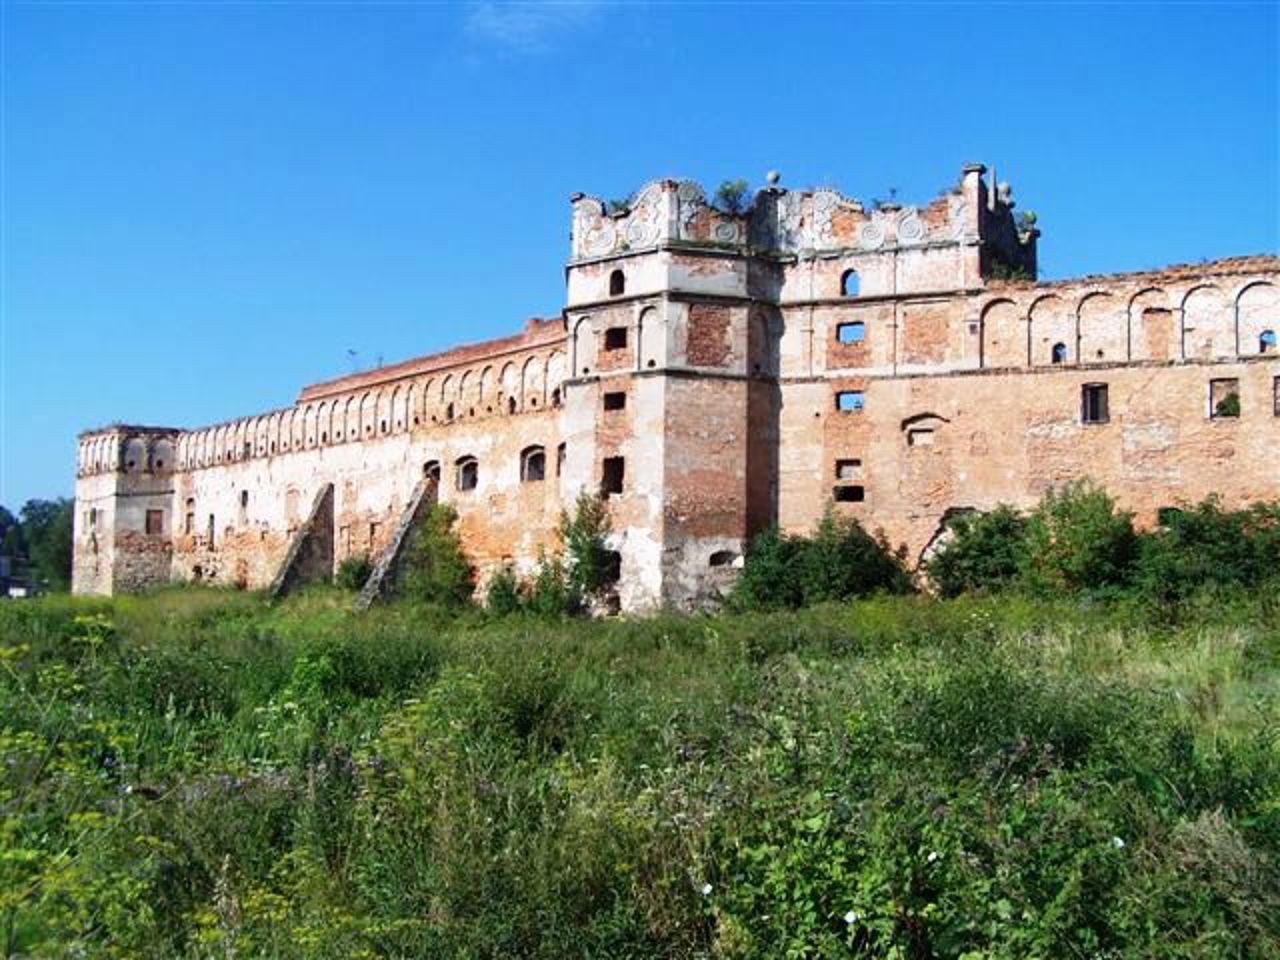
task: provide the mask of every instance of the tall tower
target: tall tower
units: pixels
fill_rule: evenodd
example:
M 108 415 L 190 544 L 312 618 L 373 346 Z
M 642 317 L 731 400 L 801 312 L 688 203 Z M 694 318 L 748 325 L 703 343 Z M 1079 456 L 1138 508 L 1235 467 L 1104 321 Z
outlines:
M 599 490 L 609 496 L 617 549 L 622 563 L 622 605 L 627 608 L 691 602 L 729 576 L 752 534 L 772 523 L 776 515 L 777 385 L 777 264 L 751 253 L 749 218 L 713 209 L 695 183 L 663 179 L 646 185 L 623 210 L 610 211 L 599 198 L 573 196 L 573 247 L 567 270 L 567 320 L 572 375 L 566 385 L 566 472 L 569 490 Z

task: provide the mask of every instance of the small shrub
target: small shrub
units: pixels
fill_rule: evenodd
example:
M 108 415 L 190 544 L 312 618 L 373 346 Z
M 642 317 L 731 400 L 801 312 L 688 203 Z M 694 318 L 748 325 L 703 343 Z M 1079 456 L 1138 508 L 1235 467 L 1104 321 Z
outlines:
M 519 612 L 523 604 L 519 582 L 513 570 L 509 567 L 505 567 L 489 579 L 485 602 L 485 610 L 494 617 L 503 617 Z
M 612 567 L 605 541 L 611 529 L 606 503 L 602 497 L 583 492 L 578 497 L 572 517 L 566 512 L 562 512 L 558 531 L 568 556 L 569 585 L 584 596 L 598 594 L 612 582 Z
M 335 578 L 335 584 L 345 590 L 356 591 L 362 589 L 372 572 L 372 563 L 367 555 L 360 554 L 350 556 L 344 559 L 339 565 Z
M 457 520 L 457 512 L 449 505 L 435 504 L 423 518 L 415 534 L 402 580 L 407 595 L 420 601 L 450 608 L 465 606 L 471 601 L 475 586 L 474 571 L 462 549 L 461 542 L 454 528 Z
M 1215 417 L 1232 418 L 1239 417 L 1241 412 L 1241 406 L 1239 394 L 1235 393 L 1231 393 L 1219 400 L 1215 406 L 1214 411 Z
M 531 584 L 526 602 L 526 609 L 533 614 L 545 617 L 559 617 L 577 612 L 581 606 L 581 601 L 572 584 L 566 567 L 559 557 L 548 557 L 544 555 L 540 560 L 538 568 Z
M 743 212 L 747 205 L 747 197 L 749 190 L 749 184 L 743 179 L 723 181 L 717 190 L 715 197 L 717 207 L 724 212 L 734 215 Z
M 1022 557 L 1022 579 L 1029 588 L 1038 593 L 1073 592 L 1121 587 L 1128 581 L 1137 543 L 1131 514 L 1117 510 L 1113 499 L 1102 489 L 1087 481 L 1073 481 L 1059 490 L 1048 490 L 1026 524 L 1026 550 Z
M 931 582 L 942 596 L 951 598 L 966 592 L 995 592 L 1008 587 L 1016 582 L 1026 549 L 1026 519 L 1009 506 L 1002 505 L 988 513 L 966 513 L 953 518 L 949 525 L 951 538 L 926 564 L 926 572 Z

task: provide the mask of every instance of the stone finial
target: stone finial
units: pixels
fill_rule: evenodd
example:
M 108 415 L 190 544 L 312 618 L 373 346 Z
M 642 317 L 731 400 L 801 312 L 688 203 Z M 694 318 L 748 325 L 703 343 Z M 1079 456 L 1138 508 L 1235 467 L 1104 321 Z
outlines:
M 766 176 L 766 179 L 770 186 L 775 186 L 780 182 L 781 176 L 780 172 L 776 170 L 769 170 Z
M 977 162 L 972 162 L 962 165 L 962 174 L 976 173 L 980 175 L 984 174 L 987 169 L 984 164 Z

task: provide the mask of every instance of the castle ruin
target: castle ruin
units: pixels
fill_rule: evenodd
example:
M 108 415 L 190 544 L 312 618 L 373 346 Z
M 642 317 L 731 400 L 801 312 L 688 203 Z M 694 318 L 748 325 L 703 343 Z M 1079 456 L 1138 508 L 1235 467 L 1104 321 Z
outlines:
M 968 165 L 956 185 L 925 206 L 865 205 L 832 190 L 792 191 L 770 184 L 741 214 L 718 209 L 689 181 L 652 181 L 618 211 L 594 197 L 574 195 L 566 306 L 558 318 L 529 321 L 518 334 L 306 386 L 290 407 L 198 429 L 115 425 L 83 432 L 78 443 L 73 590 L 107 594 L 187 579 L 257 588 L 330 573 L 347 556 L 386 554 L 426 495 L 456 507 L 463 544 L 483 577 L 507 565 L 526 574 L 555 542 L 558 516 L 584 490 L 607 496 L 619 568 L 618 599 L 622 610 L 701 606 L 728 585 L 751 537 L 764 528 L 808 532 L 831 503 L 919 561 L 954 511 L 1032 505 L 1048 487 L 1087 475 L 1148 524 L 1158 507 L 1218 494 L 1230 506 L 1280 495 L 1280 257 L 1244 257 L 1144 272 L 1035 283 L 1038 231 L 981 165 Z

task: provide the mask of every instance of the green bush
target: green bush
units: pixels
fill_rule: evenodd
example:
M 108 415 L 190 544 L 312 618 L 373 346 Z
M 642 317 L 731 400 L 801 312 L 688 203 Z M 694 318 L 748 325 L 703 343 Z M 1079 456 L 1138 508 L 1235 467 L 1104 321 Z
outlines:
M 581 598 L 573 584 L 562 560 L 557 556 L 548 557 L 544 555 L 540 559 L 538 566 L 529 588 L 525 607 L 528 612 L 541 617 L 561 617 L 581 612 Z
M 1122 588 L 1130 581 L 1137 542 L 1131 514 L 1117 510 L 1113 499 L 1103 490 L 1088 481 L 1074 481 L 1061 488 L 1047 491 L 1027 521 L 1025 551 L 1022 555 L 1021 579 L 1030 590 L 1041 594 L 1066 593 Z
M 363 554 L 356 554 L 348 557 L 341 561 L 335 576 L 335 584 L 344 590 L 355 591 L 362 589 L 372 572 L 373 566 L 368 556 Z
M 574 513 L 562 512 L 558 531 L 567 555 L 567 569 L 571 586 L 583 596 L 591 596 L 599 593 L 613 583 L 611 558 L 606 546 L 606 539 L 611 529 L 607 505 L 603 497 L 582 492 L 576 501 Z
M 910 580 L 899 559 L 889 551 L 887 544 L 870 536 L 854 518 L 838 518 L 829 506 L 812 537 L 787 536 L 771 530 L 756 537 L 748 551 L 744 567 L 730 595 L 730 605 L 739 610 L 771 610 L 792 608 L 868 595 L 878 590 L 900 593 L 910 590 Z
M 419 601 L 447 608 L 459 608 L 470 603 L 475 587 L 475 573 L 462 548 L 460 539 L 455 529 L 458 513 L 447 504 L 434 504 L 422 519 L 415 530 L 401 579 L 406 595 Z
M 519 612 L 524 604 L 519 581 L 511 567 L 505 567 L 489 578 L 485 600 L 485 609 L 491 616 L 502 617 Z
M 953 518 L 949 524 L 950 538 L 926 564 L 925 569 L 929 580 L 942 596 L 951 598 L 966 592 L 995 592 L 1008 588 L 1015 583 L 1024 562 L 1027 520 L 1005 504 L 988 513 L 964 513 Z

